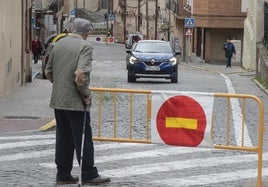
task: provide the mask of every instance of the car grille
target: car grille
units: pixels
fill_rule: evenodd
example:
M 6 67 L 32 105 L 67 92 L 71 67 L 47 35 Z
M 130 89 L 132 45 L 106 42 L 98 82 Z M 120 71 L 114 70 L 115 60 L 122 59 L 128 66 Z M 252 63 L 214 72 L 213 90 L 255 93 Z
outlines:
M 150 60 L 143 61 L 145 60 L 141 61 L 148 66 L 158 66 L 165 61 L 158 61 L 150 59 Z

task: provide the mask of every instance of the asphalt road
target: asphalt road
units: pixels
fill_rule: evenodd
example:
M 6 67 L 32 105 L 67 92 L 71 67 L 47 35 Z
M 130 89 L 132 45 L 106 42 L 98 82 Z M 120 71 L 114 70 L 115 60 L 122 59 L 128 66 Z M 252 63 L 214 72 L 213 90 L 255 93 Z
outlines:
M 95 150 L 96 164 L 101 174 L 112 177 L 112 181 L 108 186 L 131 186 L 136 187 L 159 186 L 218 186 L 229 186 L 233 187 L 242 186 L 256 186 L 257 174 L 257 154 L 239 151 L 221 150 L 213 148 L 201 148 L 170 146 L 163 144 L 150 144 L 128 143 L 95 141 Z M 126 53 L 123 45 L 115 44 L 94 44 L 93 69 L 91 77 L 91 87 L 120 88 L 147 90 L 178 91 L 216 93 L 224 93 L 251 94 L 260 98 L 266 107 L 268 102 L 266 93 L 252 81 L 253 73 L 246 71 L 239 67 L 234 67 L 230 69 L 226 69 L 224 64 L 220 65 L 191 62 L 187 64 L 183 62 L 179 65 L 179 83 L 170 83 L 166 80 L 156 79 L 150 80 L 142 79 L 135 83 L 127 83 L 127 72 L 125 64 Z M 25 118 L 23 123 L 16 125 L 12 132 L 0 132 L 0 186 L 54 186 L 55 175 L 56 171 L 54 162 L 55 130 L 44 132 L 37 131 L 40 123 L 33 125 L 31 129 L 24 129 L 19 126 L 28 123 L 34 123 L 34 118 L 30 122 Z M 5 120 L 7 116 L 29 116 L 44 120 L 53 120 L 53 111 L 48 107 L 51 88 L 51 84 L 38 76 L 24 88 L 17 90 L 9 96 L 0 100 L 1 117 Z M 258 136 L 255 122 L 258 111 L 258 107 L 250 101 L 246 110 L 247 138 L 252 145 L 256 145 Z M 223 123 L 226 117 L 226 100 L 217 100 L 214 105 L 215 109 L 215 121 L 217 129 L 214 141 L 219 142 L 224 141 L 225 135 Z M 263 169 L 263 186 L 267 186 L 268 172 L 267 138 L 265 135 L 264 140 Z M 111 107 L 109 103 L 105 108 L 102 123 L 108 127 L 113 126 Z M 134 124 L 134 132 L 138 137 L 144 134 L 142 124 Z M 243 102 L 239 101 L 231 110 L 233 116 L 240 110 Z M 96 111 L 93 106 L 91 114 L 93 125 L 98 123 Z M 235 133 L 238 129 L 232 128 L 231 143 L 236 143 L 238 139 Z M 75 159 L 73 174 L 79 175 L 79 169 Z M 118 117 L 118 126 L 126 123 L 127 119 Z M 128 116 L 123 104 L 118 111 Z M 117 135 L 124 135 L 126 131 L 119 131 Z M 105 96 L 103 100 L 110 101 L 110 96 Z M 124 102 L 125 95 L 119 98 L 120 102 Z M 93 126 L 95 136 L 98 131 L 97 127 Z M 138 105 L 135 111 L 142 112 Z M 137 99 L 141 106 L 143 99 Z M 112 131 L 107 128 L 106 132 Z

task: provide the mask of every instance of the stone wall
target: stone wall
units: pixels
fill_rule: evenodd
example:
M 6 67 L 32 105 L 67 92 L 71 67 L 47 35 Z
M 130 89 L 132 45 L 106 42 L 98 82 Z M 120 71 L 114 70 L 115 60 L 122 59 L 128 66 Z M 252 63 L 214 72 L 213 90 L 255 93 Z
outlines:
M 257 44 L 257 53 L 256 70 L 256 76 L 264 81 L 268 84 L 268 51 L 266 47 L 261 43 Z

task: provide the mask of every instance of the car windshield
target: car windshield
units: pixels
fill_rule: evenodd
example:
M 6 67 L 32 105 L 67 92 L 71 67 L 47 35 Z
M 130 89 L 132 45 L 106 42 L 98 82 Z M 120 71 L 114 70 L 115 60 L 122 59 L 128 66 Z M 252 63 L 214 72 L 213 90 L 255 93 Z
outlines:
M 171 51 L 172 51 L 170 46 L 169 43 L 162 42 L 156 43 L 158 42 L 151 42 L 145 43 L 146 42 L 142 43 L 137 43 L 137 45 L 135 47 L 135 52 L 153 53 L 171 53 Z

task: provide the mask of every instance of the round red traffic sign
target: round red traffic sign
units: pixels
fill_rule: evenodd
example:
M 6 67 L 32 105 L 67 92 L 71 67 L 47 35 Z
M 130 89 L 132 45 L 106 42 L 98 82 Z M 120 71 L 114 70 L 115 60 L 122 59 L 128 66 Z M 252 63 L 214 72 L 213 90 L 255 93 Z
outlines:
M 112 43 L 114 42 L 114 38 L 113 37 L 109 37 L 108 40 L 111 44 Z
M 167 144 L 172 145 L 187 146 L 196 147 L 203 141 L 206 127 L 206 115 L 201 105 L 197 101 L 190 97 L 181 95 L 179 95 L 170 98 L 163 103 L 159 109 L 157 113 L 156 120 L 156 124 L 158 132 L 162 140 Z

